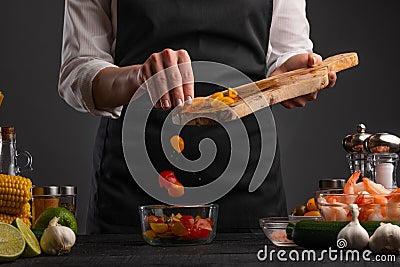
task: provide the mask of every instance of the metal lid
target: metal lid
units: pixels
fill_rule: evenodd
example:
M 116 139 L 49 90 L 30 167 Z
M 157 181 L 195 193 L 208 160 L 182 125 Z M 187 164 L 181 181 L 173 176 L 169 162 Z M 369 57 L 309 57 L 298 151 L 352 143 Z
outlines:
M 357 132 L 356 134 L 348 135 L 343 139 L 342 144 L 344 148 L 347 152 L 357 152 L 362 153 L 360 152 L 365 152 L 364 144 L 364 140 L 366 140 L 371 134 L 364 132 L 366 131 L 366 127 L 364 124 L 360 123 L 357 126 Z
M 344 187 L 345 183 L 345 179 L 323 179 L 319 180 L 319 188 L 322 189 L 341 189 Z
M 32 195 L 35 196 L 60 196 L 60 190 L 59 186 L 34 186 L 32 189 Z
M 367 138 L 364 142 L 364 146 L 367 152 L 370 153 L 399 153 L 400 151 L 400 138 L 395 135 L 387 133 L 376 133 Z
M 70 195 L 76 195 L 77 193 L 77 187 L 75 186 L 60 186 L 60 191 L 61 195 L 65 195 L 63 196 Z

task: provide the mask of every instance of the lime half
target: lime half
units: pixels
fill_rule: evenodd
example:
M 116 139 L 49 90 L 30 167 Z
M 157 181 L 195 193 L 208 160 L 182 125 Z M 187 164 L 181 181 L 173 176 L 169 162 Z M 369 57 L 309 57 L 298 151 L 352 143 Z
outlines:
M 29 227 L 23 222 L 23 220 L 17 217 L 13 222 L 12 224 L 20 231 L 26 243 L 25 249 L 24 250 L 21 256 L 24 257 L 32 257 L 37 256 L 41 254 L 41 249 L 38 241 L 36 237 Z
M 47 228 L 50 221 L 52 219 L 57 216 L 59 219 L 58 223 L 64 226 L 66 226 L 70 228 L 74 231 L 75 234 L 77 234 L 77 229 L 78 227 L 76 219 L 73 213 L 71 212 L 67 209 L 63 207 L 51 207 L 53 208 L 49 208 L 42 212 L 34 223 L 34 229 L 43 229 Z
M 0 222 L 0 262 L 8 262 L 13 261 L 19 257 L 23 253 L 25 246 L 25 241 L 21 233 L 18 229 L 11 225 L 6 223 Z

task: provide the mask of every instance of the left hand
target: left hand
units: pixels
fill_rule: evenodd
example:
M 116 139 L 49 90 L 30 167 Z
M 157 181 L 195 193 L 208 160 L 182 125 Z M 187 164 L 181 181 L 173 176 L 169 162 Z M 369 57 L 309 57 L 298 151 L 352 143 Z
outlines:
M 313 53 L 304 53 L 302 54 L 298 54 L 291 57 L 280 66 L 273 72 L 272 71 L 271 76 L 298 69 L 306 67 L 313 67 L 318 65 L 322 63 L 322 58 L 320 55 Z M 308 94 L 284 101 L 280 104 L 287 108 L 304 107 L 308 101 L 314 101 L 317 97 L 317 92 Z M 337 77 L 335 72 L 333 71 L 328 73 L 329 83 L 327 86 L 329 88 L 334 86 L 336 82 Z

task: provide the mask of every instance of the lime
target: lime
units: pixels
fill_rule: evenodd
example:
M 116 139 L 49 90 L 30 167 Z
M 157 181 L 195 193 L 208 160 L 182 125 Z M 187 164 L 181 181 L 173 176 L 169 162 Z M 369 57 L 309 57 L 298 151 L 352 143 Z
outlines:
M 44 212 L 42 212 L 34 223 L 33 229 L 43 229 L 47 228 L 49 223 L 52 218 L 56 217 L 60 218 L 59 219 L 58 223 L 61 225 L 66 226 L 72 229 L 75 234 L 77 234 L 77 230 L 78 226 L 76 219 L 73 213 L 67 209 L 63 207 L 54 207 L 46 209 Z
M 0 222 L 0 262 L 8 262 L 13 261 L 19 257 L 23 253 L 25 246 L 25 241 L 21 233 L 18 229 L 11 225 L 6 223 Z
M 21 256 L 24 257 L 32 257 L 37 256 L 41 254 L 41 249 L 38 241 L 36 237 L 29 227 L 23 222 L 23 220 L 17 217 L 13 222 L 12 225 L 16 227 L 21 233 L 25 241 L 26 245 L 24 250 Z

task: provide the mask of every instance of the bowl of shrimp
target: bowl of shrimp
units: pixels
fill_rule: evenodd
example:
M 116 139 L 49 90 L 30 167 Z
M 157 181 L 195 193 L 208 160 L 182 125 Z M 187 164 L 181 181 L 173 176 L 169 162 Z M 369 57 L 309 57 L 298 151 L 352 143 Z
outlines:
M 360 173 L 359 171 L 353 173 L 346 183 L 343 189 L 325 190 L 317 191 L 315 197 L 316 203 L 323 220 L 328 221 L 350 221 L 352 216 L 350 210 L 350 204 L 357 204 L 359 208 L 359 221 L 400 221 L 400 188 L 398 188 L 391 190 L 384 187 L 380 184 L 376 183 L 368 178 L 363 177 L 359 183 Z

